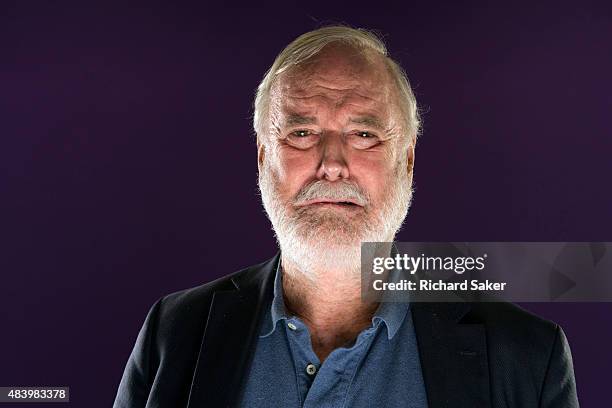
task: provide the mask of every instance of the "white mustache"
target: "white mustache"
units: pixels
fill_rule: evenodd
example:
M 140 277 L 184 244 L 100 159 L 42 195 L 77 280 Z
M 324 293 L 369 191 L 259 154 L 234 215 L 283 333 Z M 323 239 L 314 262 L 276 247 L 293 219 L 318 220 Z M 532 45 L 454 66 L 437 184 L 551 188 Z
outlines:
M 330 183 L 323 181 L 317 181 L 303 188 L 297 195 L 294 201 L 295 206 L 314 200 L 321 199 L 327 199 L 341 201 L 352 201 L 361 206 L 365 206 L 369 202 L 368 195 L 358 186 L 345 181 Z

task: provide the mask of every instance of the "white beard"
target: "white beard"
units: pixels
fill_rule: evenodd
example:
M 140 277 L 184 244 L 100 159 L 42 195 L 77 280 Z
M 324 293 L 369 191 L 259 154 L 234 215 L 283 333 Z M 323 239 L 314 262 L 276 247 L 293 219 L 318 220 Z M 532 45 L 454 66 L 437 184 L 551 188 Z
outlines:
M 311 281 L 315 282 L 319 271 L 333 270 L 346 274 L 343 278 L 359 278 L 361 267 L 361 242 L 391 242 L 401 227 L 411 203 L 413 191 L 408 178 L 406 166 L 400 164 L 396 169 L 394 178 L 384 193 L 386 198 L 381 208 L 372 208 L 366 193 L 352 183 L 333 182 L 339 188 L 331 190 L 329 182 L 323 189 L 303 189 L 297 196 L 304 192 L 325 191 L 325 197 L 334 197 L 339 199 L 358 196 L 366 203 L 362 210 L 356 213 L 322 208 L 294 207 L 295 199 L 284 203 L 280 198 L 278 179 L 268 164 L 259 175 L 259 186 L 264 207 L 271 222 L 284 260 L 289 262 Z M 315 198 L 317 194 L 307 194 L 309 198 Z

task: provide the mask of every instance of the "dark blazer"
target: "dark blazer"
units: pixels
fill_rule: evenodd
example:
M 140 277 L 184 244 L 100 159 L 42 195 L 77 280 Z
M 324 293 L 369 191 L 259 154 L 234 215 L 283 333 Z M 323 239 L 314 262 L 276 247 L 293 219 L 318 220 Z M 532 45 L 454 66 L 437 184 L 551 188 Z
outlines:
M 258 323 L 264 308 L 272 297 L 273 277 L 279 258 L 279 253 L 273 259 L 206 284 L 163 297 L 152 306 L 140 331 L 120 383 L 114 407 L 198 408 L 234 406 L 248 367 L 257 335 Z M 469 408 L 502 407 L 547 407 L 572 408 L 578 406 L 571 356 L 566 338 L 560 327 L 507 303 L 415 303 L 411 306 L 427 395 L 430 408 L 453 407 Z

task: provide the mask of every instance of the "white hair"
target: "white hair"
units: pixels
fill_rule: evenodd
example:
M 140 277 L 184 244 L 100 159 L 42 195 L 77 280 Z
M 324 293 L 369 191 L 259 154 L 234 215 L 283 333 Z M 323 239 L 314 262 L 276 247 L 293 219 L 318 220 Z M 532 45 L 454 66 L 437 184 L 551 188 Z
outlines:
M 411 204 L 413 193 L 412 186 L 405 182 L 408 177 L 408 168 L 398 163 L 393 179 L 386 185 L 385 198 L 377 210 L 370 209 L 370 196 L 358 186 L 348 181 L 336 181 L 333 186 L 326 181 L 318 181 L 304 187 L 294 200 L 284 201 L 280 199 L 279 182 L 274 171 L 268 168 L 259 173 L 259 185 L 262 201 L 285 260 L 290 262 L 307 278 L 313 282 L 317 280 L 319 271 L 332 269 L 343 270 L 347 275 L 343 278 L 352 278 L 359 277 L 361 265 L 361 242 L 392 242 L 403 224 Z M 314 214 L 307 209 L 300 211 L 291 210 L 292 204 L 305 201 L 311 197 L 324 198 L 351 199 L 365 205 L 365 215 L 348 220 L 344 214 L 326 213 L 318 212 Z
M 278 75 L 290 68 L 300 64 L 318 54 L 326 45 L 337 42 L 351 46 L 361 53 L 365 54 L 369 51 L 382 56 L 398 88 L 400 96 L 400 106 L 405 117 L 404 124 L 414 146 L 420 127 L 420 119 L 417 104 L 407 76 L 401 66 L 388 56 L 388 52 L 386 46 L 376 33 L 365 29 L 357 29 L 340 25 L 333 25 L 320 28 L 301 35 L 281 51 L 259 85 L 257 89 L 254 105 L 253 126 L 259 143 L 263 142 L 262 137 L 265 133 L 265 125 L 268 119 L 270 103 L 270 93 L 273 85 Z

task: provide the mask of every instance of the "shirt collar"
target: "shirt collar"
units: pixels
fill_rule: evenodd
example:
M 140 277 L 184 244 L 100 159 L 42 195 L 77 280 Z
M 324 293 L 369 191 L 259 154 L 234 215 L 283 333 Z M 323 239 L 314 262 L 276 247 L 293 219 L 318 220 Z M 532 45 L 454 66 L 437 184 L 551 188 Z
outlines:
M 276 330 L 277 324 L 280 320 L 287 320 L 291 318 L 285 306 L 283 293 L 281 260 L 279 259 L 275 273 L 273 293 L 273 298 L 264 323 L 265 323 L 263 334 L 259 337 L 266 337 L 272 334 Z M 401 326 L 409 308 L 409 302 L 381 302 L 377 310 L 372 318 L 372 326 L 377 327 L 383 321 L 387 327 L 388 337 L 389 340 L 393 338 Z M 397 271 L 393 271 L 393 275 L 397 276 Z
M 399 330 L 404 320 L 409 308 L 409 302 L 381 302 L 372 319 L 373 326 L 379 325 L 381 321 L 384 322 L 387 327 L 388 340 L 392 339 Z
M 281 263 L 280 258 L 275 273 L 273 292 L 273 297 L 270 309 L 268 310 L 265 329 L 260 337 L 267 337 L 276 329 L 277 321 L 290 318 L 285 306 L 283 292 Z

